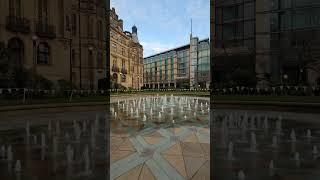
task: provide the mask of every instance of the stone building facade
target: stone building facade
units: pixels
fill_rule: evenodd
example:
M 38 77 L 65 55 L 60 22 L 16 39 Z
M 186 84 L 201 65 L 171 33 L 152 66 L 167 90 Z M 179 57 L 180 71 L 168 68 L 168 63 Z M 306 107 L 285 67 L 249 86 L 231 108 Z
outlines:
M 114 8 L 112 8 L 110 12 L 110 76 L 113 81 L 127 88 L 140 89 L 143 85 L 143 46 L 139 43 L 138 36 L 137 27 L 135 26 L 132 27 L 132 32 L 124 31 L 123 28 L 123 20 L 118 17 Z
M 54 82 L 61 79 L 70 81 L 79 88 L 86 89 L 97 89 L 99 85 L 99 81 L 106 76 L 105 39 L 106 32 L 104 31 L 106 24 L 106 5 L 104 0 L 88 0 L 84 1 L 80 0 L 2 0 L 0 3 L 0 39 L 11 51 L 9 59 L 15 61 L 20 65 L 37 73 Z

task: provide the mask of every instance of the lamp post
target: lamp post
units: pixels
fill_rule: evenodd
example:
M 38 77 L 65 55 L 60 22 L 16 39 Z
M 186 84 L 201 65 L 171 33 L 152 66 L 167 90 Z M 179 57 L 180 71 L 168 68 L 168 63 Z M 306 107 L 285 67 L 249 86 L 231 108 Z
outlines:
M 33 72 L 34 74 L 32 80 L 33 78 L 32 87 L 34 90 L 35 82 L 35 76 L 37 69 L 36 71 L 37 60 L 36 56 L 37 52 L 37 47 L 36 49 L 38 37 L 35 35 L 32 36 L 33 48 Z
M 93 73 L 92 72 L 94 67 L 92 65 L 93 61 L 92 63 L 92 54 L 93 48 L 94 47 L 90 46 L 88 48 L 89 52 L 89 56 L 90 54 L 88 61 L 90 65 L 89 69 L 90 75 L 89 74 L 90 80 L 90 89 L 93 89 L 93 82 L 92 81 L 93 77 Z
M 138 75 L 138 90 L 140 90 L 140 75 Z
M 287 78 L 288 80 L 288 75 L 286 74 L 284 74 L 283 77 L 286 83 Z
M 287 87 L 287 83 L 288 75 L 286 74 L 283 75 L 284 81 L 284 83 Z M 286 92 L 287 92 L 287 91 L 286 90 Z
M 72 52 L 72 40 L 70 37 L 69 41 L 70 45 L 69 43 L 69 67 L 70 65 L 69 70 L 69 80 L 71 84 L 71 86 L 73 86 L 73 82 L 72 71 L 72 58 L 74 58 Z M 70 88 L 73 89 L 73 87 Z
M 300 78 L 299 76 L 300 80 L 301 85 L 303 82 L 303 77 L 302 79 L 303 72 L 303 68 L 300 68 Z

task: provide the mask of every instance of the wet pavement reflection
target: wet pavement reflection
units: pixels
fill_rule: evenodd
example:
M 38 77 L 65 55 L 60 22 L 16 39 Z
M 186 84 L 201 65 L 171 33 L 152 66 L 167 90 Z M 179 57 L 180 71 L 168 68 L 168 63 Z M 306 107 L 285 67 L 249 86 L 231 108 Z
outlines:
M 320 115 L 284 112 L 236 110 L 215 110 L 212 117 L 214 138 L 213 155 L 210 155 L 214 165 L 212 168 L 214 178 L 223 180 L 240 179 L 292 179 L 311 180 L 319 179 L 320 175 L 320 156 L 318 149 L 320 146 L 320 126 L 319 121 Z
M 67 179 L 106 179 L 106 159 L 107 155 L 106 144 L 106 138 L 105 113 L 100 111 L 93 111 L 85 112 L 70 112 L 31 114 L 23 116 L 18 116 L 11 118 L 1 120 L 0 141 L 0 180 L 13 179 L 19 179 L 23 180 L 36 179 L 50 179 L 54 180 Z

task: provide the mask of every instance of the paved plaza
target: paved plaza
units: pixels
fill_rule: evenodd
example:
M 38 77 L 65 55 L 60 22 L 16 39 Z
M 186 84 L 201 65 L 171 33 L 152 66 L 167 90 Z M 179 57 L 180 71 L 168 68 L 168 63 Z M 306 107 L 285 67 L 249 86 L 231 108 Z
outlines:
M 195 179 L 210 179 L 210 146 L 209 131 L 208 127 L 181 126 L 183 127 L 177 127 L 154 129 L 153 128 L 147 129 L 133 137 L 129 136 L 126 134 L 111 134 L 111 179 L 117 179 L 121 180 L 128 179 L 144 180 L 159 179 Z
M 140 180 L 169 180 L 174 179 L 181 180 L 185 179 L 202 180 L 210 179 L 210 134 L 208 122 L 209 118 L 209 106 L 208 99 L 204 100 L 200 100 L 192 97 L 155 96 L 153 97 L 136 97 L 125 99 L 115 99 L 111 105 L 113 116 L 111 127 L 111 179 L 123 180 L 127 179 Z

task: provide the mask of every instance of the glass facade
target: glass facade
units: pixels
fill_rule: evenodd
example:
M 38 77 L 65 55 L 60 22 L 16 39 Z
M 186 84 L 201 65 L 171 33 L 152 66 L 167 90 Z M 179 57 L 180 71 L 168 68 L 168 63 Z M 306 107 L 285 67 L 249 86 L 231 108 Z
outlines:
M 215 19 L 214 23 L 215 49 L 220 52 L 219 56 L 215 53 L 212 65 L 213 65 L 213 77 L 215 86 L 235 86 L 243 84 L 250 86 L 262 87 L 285 85 L 305 85 L 309 84 L 316 85 L 318 76 L 316 72 L 309 68 L 310 63 L 316 64 L 318 62 L 320 38 L 320 0 L 265 0 L 257 1 L 249 0 L 245 1 L 235 0 L 231 1 L 221 0 L 216 0 L 214 6 Z M 223 53 L 223 49 L 236 50 L 239 48 L 248 49 L 247 54 L 237 54 L 232 52 L 229 54 Z M 249 67 L 243 72 L 239 71 L 246 69 L 242 67 L 238 70 L 235 68 L 241 66 L 246 63 Z M 253 66 L 253 75 L 244 72 L 250 72 Z M 232 82 L 232 84 L 224 84 L 224 82 Z M 284 75 L 289 78 L 284 80 Z
M 227 47 L 234 47 L 245 46 L 249 48 L 254 48 L 255 21 L 255 5 L 254 1 L 250 1 L 238 2 L 240 3 L 235 2 L 232 4 L 228 4 L 221 1 L 217 1 L 218 5 L 216 5 L 215 10 L 215 17 L 217 17 L 215 23 L 215 33 L 216 37 L 215 40 L 215 44 L 216 48 Z
M 186 77 L 188 72 L 189 64 L 189 50 L 187 49 L 188 50 L 179 51 L 177 55 L 178 55 L 177 58 L 177 68 L 178 72 L 177 76 L 180 77 Z
M 210 46 L 209 42 L 201 42 L 198 47 L 198 52 L 199 50 L 198 56 L 197 77 L 199 82 L 202 81 L 206 81 L 210 80 L 208 79 L 210 71 Z
M 201 88 L 206 88 L 206 83 L 209 84 L 209 76 L 210 68 L 209 57 L 210 55 L 209 50 L 210 46 L 209 43 L 209 39 L 204 40 L 200 41 L 196 38 L 191 39 L 191 45 L 187 45 L 165 52 L 148 57 L 144 59 L 144 84 L 146 88 L 160 88 L 173 87 L 190 86 L 190 76 L 198 82 L 198 81 L 205 84 L 201 84 Z M 194 51 L 193 53 L 192 68 L 190 62 L 190 47 Z M 192 75 L 191 76 L 190 69 L 192 69 Z

